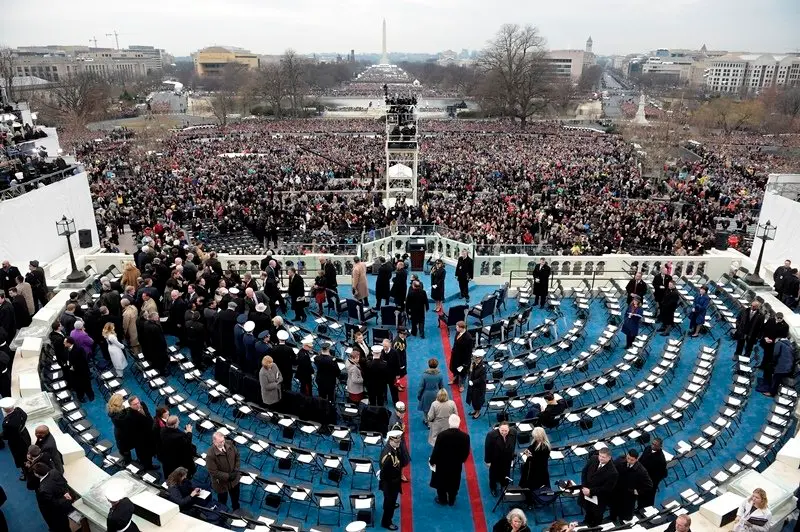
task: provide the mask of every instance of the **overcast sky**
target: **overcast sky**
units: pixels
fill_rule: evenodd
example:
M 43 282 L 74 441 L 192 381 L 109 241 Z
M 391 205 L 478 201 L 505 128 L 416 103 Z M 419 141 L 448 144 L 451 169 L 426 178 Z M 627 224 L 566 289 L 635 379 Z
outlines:
M 239 46 L 261 54 L 277 54 L 290 47 L 302 53 L 333 52 L 380 53 L 382 17 L 387 19 L 389 52 L 437 52 L 445 50 L 481 49 L 503 23 L 533 24 L 539 28 L 551 49 L 582 48 L 589 34 L 593 37 L 595 53 L 602 55 L 633 53 L 661 48 L 699 48 L 704 42 L 709 48 L 733 51 L 785 52 L 800 51 L 800 0 L 343 0 L 138 0 L 121 2 L 117 0 L 39 0 L 35 2 L 0 0 L 0 45 L 15 46 L 54 44 L 86 45 L 96 36 L 99 46 L 114 46 L 114 39 L 104 34 L 119 31 L 120 46 L 149 43 L 181 57 L 210 44 Z

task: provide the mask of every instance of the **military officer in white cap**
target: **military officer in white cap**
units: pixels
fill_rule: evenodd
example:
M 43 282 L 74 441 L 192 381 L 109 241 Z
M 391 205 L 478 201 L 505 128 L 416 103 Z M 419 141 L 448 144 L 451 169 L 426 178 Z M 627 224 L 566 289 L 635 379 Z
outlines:
M 300 384 L 300 391 L 303 395 L 312 396 L 312 381 L 314 374 L 314 369 L 312 363 L 312 357 L 314 356 L 313 347 L 314 340 L 309 335 L 301 340 L 302 348 L 297 355 L 297 367 L 296 376 Z
M 387 435 L 387 442 L 380 456 L 380 475 L 379 488 L 383 493 L 383 509 L 381 523 L 381 527 L 391 530 L 398 530 L 398 526 L 393 523 L 394 510 L 399 506 L 397 499 L 401 492 L 402 463 L 400 453 L 401 440 L 403 435 L 403 431 L 389 431 Z
M 297 358 L 293 348 L 286 344 L 290 334 L 285 330 L 282 329 L 277 332 L 278 345 L 271 350 L 270 355 L 277 366 L 283 378 L 281 386 L 284 391 L 290 391 L 292 386 L 293 376 L 293 366 Z
M 138 532 L 140 528 L 133 522 L 134 508 L 134 504 L 125 495 L 123 486 L 118 482 L 113 482 L 105 489 L 105 496 L 111 505 L 111 508 L 107 517 L 107 532 Z
M 5 397 L 0 400 L 0 408 L 3 412 L 2 433 L 2 438 L 8 442 L 9 449 L 14 459 L 15 465 L 21 470 L 20 480 L 25 480 L 24 466 L 26 461 L 28 447 L 32 444 L 29 432 L 25 428 L 25 424 L 27 420 L 27 414 L 20 408 L 16 406 L 16 401 L 10 397 Z

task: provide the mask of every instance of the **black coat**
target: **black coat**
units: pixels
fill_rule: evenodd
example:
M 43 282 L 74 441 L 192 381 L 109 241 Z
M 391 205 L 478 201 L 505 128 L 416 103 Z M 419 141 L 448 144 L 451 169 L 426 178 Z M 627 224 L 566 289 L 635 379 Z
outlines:
M 25 426 L 28 416 L 21 408 L 17 407 L 10 413 L 4 416 L 2 423 L 2 438 L 8 442 L 8 446 L 17 468 L 22 468 L 26 460 L 27 450 L 31 443 L 31 438 L 29 433 Z
M 189 476 L 193 475 L 196 469 L 194 458 L 196 454 L 196 450 L 195 446 L 192 442 L 192 433 L 188 432 L 184 432 L 177 428 L 165 427 L 160 429 L 160 436 L 159 459 L 163 467 L 166 477 L 178 467 L 185 467 L 189 472 Z
M 548 404 L 545 408 L 537 417 L 539 425 L 546 428 L 555 428 L 558 424 L 561 416 L 567 407 L 566 403 L 561 399 L 554 404 Z
M 390 262 L 387 262 L 382 264 L 378 270 L 375 288 L 376 297 L 386 299 L 390 296 L 390 282 L 394 268 Z
M 625 456 L 616 460 L 615 464 L 618 474 L 618 478 L 615 490 L 617 494 L 617 498 L 628 497 L 626 498 L 634 497 L 633 492 L 635 490 L 639 492 L 651 490 L 653 487 L 653 483 L 645 467 L 637 461 L 632 467 L 628 467 Z
M 645 281 L 641 280 L 631 279 L 628 283 L 625 288 L 627 295 L 627 303 L 630 304 L 633 295 L 637 295 L 643 300 L 644 297 L 647 291 L 647 285 Z
M 618 473 L 612 460 L 610 460 L 601 468 L 599 468 L 599 458 L 593 455 L 587 462 L 582 471 L 581 480 L 581 486 L 588 488 L 592 497 L 598 496 L 598 503 L 601 507 L 608 504 L 611 498 L 617 483 L 618 477 Z M 583 501 L 583 495 L 581 495 L 579 500 Z
M 234 328 L 237 323 L 237 312 L 226 308 L 218 313 L 216 321 L 217 333 L 216 337 L 223 356 L 230 358 L 236 351 L 236 347 L 234 339 Z
M 404 305 L 407 293 L 407 271 L 404 269 L 395 271 L 393 282 L 391 289 L 391 296 L 399 305 Z
M 55 470 L 51 470 L 41 482 L 36 494 L 37 502 L 41 513 L 51 532 L 70 532 L 68 516 L 72 509 L 72 503 L 64 498 L 64 494 L 68 493 L 69 489 L 68 485 L 62 474 Z
M 527 450 L 530 454 L 521 469 L 520 487 L 526 488 L 533 490 L 546 486 L 550 486 L 549 468 L 550 448 L 546 447 L 537 450 L 534 443 L 529 446 Z
M 779 266 L 775 271 L 773 275 L 774 286 L 776 291 L 780 294 L 783 293 L 785 285 L 785 281 L 791 274 L 791 267 Z
M 134 440 L 128 420 L 128 409 L 124 409 L 118 412 L 110 413 L 108 414 L 114 428 L 114 435 L 118 450 L 122 453 L 127 453 L 134 447 L 133 442 Z
M 15 336 L 17 329 L 15 311 L 12 302 L 7 298 L 0 306 L 0 327 L 6 332 L 9 343 Z
M 549 280 L 551 273 L 551 268 L 547 263 L 543 266 L 540 264 L 536 264 L 533 270 L 534 290 L 534 294 L 542 296 L 546 295 L 548 291 Z
M 52 460 L 54 466 L 59 472 L 63 473 L 64 469 L 63 462 L 63 455 L 58 451 L 56 443 L 52 433 L 48 433 L 44 438 L 38 438 L 35 443 L 43 452 L 48 454 Z
M 292 347 L 285 344 L 280 344 L 273 348 L 269 353 L 280 372 L 283 377 L 284 383 L 291 383 L 293 378 L 293 366 L 296 360 L 296 356 Z
M 9 288 L 17 286 L 16 277 L 21 275 L 20 270 L 15 266 L 10 266 L 8 270 L 0 268 L 0 287 L 7 293 Z
M 318 355 L 315 357 L 316 371 L 316 381 L 319 388 L 334 387 L 341 372 L 335 359 L 329 355 Z
M 508 521 L 507 517 L 503 516 L 493 527 L 491 532 L 512 532 L 512 527 Z M 527 525 L 523 525 L 517 532 L 531 532 L 531 528 Z
M 289 282 L 288 289 L 288 294 L 293 308 L 295 308 L 298 298 L 305 298 L 305 286 L 302 278 L 299 274 L 295 274 Z M 306 304 L 304 301 L 299 304 L 304 305 Z
M 654 298 L 657 303 L 660 303 L 664 295 L 668 288 L 669 283 L 672 279 L 670 275 L 666 275 L 659 272 L 654 277 L 652 283 L 653 288 Z
M 335 267 L 333 263 L 328 259 L 325 264 L 323 269 L 325 276 L 325 287 L 328 289 L 336 290 L 338 286 L 337 278 L 337 272 Z
M 466 279 L 468 280 L 474 278 L 474 262 L 472 258 L 468 257 L 463 257 L 459 256 L 457 264 L 455 274 L 456 278 L 460 280 Z
M 773 340 L 773 342 L 780 338 L 788 338 L 789 326 L 785 321 L 778 322 L 774 317 L 770 317 L 765 323 L 762 329 L 762 333 L 761 334 L 762 338 L 769 338 Z
M 460 337 L 456 336 L 451 352 L 450 369 L 453 373 L 458 373 L 457 368 L 462 366 L 465 370 L 470 366 L 473 346 L 474 344 L 473 339 L 469 332 L 464 332 Z
M 751 317 L 752 308 L 746 308 L 741 311 L 736 321 L 736 328 L 735 337 L 738 339 L 744 339 L 748 341 L 754 341 L 760 337 L 764 322 L 764 314 L 759 310 L 755 311 Z
M 420 321 L 424 319 L 424 315 L 429 309 L 429 303 L 427 293 L 422 289 L 412 289 L 409 291 L 406 303 L 406 311 L 411 319 Z
M 658 485 L 667 475 L 666 459 L 663 451 L 654 451 L 651 446 L 647 445 L 641 454 L 638 461 L 646 470 L 651 480 L 654 487 Z
M 482 361 L 479 363 L 473 364 L 470 370 L 467 392 L 467 400 L 474 410 L 479 411 L 484 404 L 485 400 L 487 380 L 487 371 L 488 367 L 486 363 Z
M 63 341 L 65 337 L 61 332 L 52 331 L 49 335 L 49 340 L 54 352 L 56 359 L 63 368 L 67 364 L 67 360 L 66 352 Z
M 126 496 L 110 509 L 107 519 L 107 532 L 119 532 L 123 530 L 126 532 L 138 532 L 139 530 L 137 525 L 131 521 L 134 515 L 134 505 Z
M 387 361 L 380 358 L 374 358 L 366 364 L 366 372 L 362 372 L 365 386 L 368 392 L 375 390 L 383 391 L 389 383 L 393 381 L 394 377 Z
M 75 391 L 84 391 L 91 389 L 91 375 L 86 352 L 82 348 L 77 345 L 73 345 L 68 354 L 69 374 L 68 381 L 71 389 Z
M 156 322 L 148 320 L 140 320 L 137 324 L 138 337 L 142 353 L 151 366 L 163 374 L 168 362 L 167 347 L 167 342 L 160 324 Z
M 678 307 L 679 301 L 679 296 L 677 290 L 668 290 L 664 293 L 660 303 L 660 319 L 663 324 L 674 324 L 674 314 Z
M 451 491 L 458 490 L 461 482 L 462 466 L 469 456 L 470 452 L 470 439 L 469 435 L 457 428 L 452 428 L 442 431 L 437 437 L 428 462 L 436 467 L 436 471 L 432 473 L 430 486 L 437 489 Z
M 387 443 L 380 454 L 379 463 L 380 474 L 379 485 L 380 490 L 386 492 L 401 492 L 402 462 L 400 448 L 394 449 Z
M 510 472 L 511 464 L 514 459 L 516 452 L 516 433 L 512 428 L 504 440 L 497 429 L 491 429 L 487 435 L 485 441 L 485 447 L 484 460 L 487 464 L 491 464 L 491 469 L 496 471 L 501 475 L 508 475 Z
M 130 408 L 126 408 L 127 414 L 126 422 L 128 427 L 132 445 L 136 450 L 138 455 L 150 455 L 154 454 L 156 447 L 153 434 L 153 419 L 145 402 L 141 403 L 143 414 Z
M 297 355 L 297 369 L 295 375 L 300 383 L 310 383 L 314 374 L 314 370 L 311 359 L 313 352 L 309 352 L 301 349 Z
M 444 266 L 440 268 L 437 268 L 431 272 L 431 298 L 435 301 L 444 301 L 446 270 Z

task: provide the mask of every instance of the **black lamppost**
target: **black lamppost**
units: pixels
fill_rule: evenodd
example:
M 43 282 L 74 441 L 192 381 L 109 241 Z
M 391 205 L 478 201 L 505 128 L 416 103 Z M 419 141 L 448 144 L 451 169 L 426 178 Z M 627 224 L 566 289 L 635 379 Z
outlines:
M 754 272 L 745 276 L 745 282 L 750 285 L 757 286 L 762 286 L 766 284 L 764 280 L 759 275 L 764 249 L 766 241 L 774 240 L 777 228 L 769 220 L 764 224 L 758 224 L 756 229 L 755 238 L 759 238 L 763 241 L 761 247 Z
M 87 275 L 83 271 L 79 271 L 76 263 L 70 237 L 76 233 L 74 219 L 69 219 L 64 215 L 61 220 L 56 222 L 58 234 L 60 236 L 65 236 L 67 239 L 72 271 L 66 278 L 68 282 L 80 282 L 86 279 Z

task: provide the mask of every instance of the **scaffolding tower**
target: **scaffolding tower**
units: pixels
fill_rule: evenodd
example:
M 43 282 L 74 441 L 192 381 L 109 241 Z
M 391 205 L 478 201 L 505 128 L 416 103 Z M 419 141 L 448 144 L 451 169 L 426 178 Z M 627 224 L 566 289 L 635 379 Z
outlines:
M 399 203 L 414 206 L 418 205 L 418 170 L 419 154 L 418 131 L 418 120 L 416 112 L 416 96 L 400 97 L 390 97 L 386 94 L 386 169 L 385 173 L 386 189 L 384 203 L 385 207 L 392 207 Z

